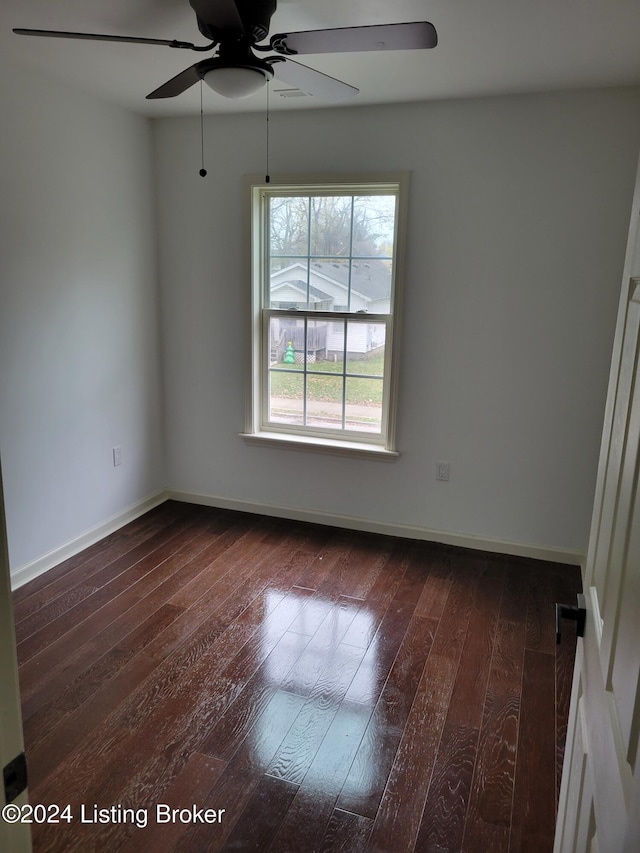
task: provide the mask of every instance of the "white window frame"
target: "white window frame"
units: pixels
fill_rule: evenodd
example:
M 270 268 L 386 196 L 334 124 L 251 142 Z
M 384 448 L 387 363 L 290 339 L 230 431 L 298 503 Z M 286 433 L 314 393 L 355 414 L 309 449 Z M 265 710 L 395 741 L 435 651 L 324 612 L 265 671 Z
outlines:
M 247 381 L 246 416 L 243 437 L 248 441 L 276 446 L 392 460 L 399 455 L 396 443 L 396 426 L 399 368 L 400 319 L 402 304 L 402 290 L 409 173 L 348 176 L 292 176 L 272 177 L 268 183 L 263 177 L 249 176 L 245 178 L 245 193 L 248 210 L 248 228 L 251 290 L 250 321 L 250 360 Z M 263 210 L 269 196 L 287 194 L 293 195 L 306 194 L 396 194 L 396 223 L 393 256 L 391 303 L 389 314 L 365 314 L 367 323 L 384 323 L 386 330 L 381 433 L 364 434 L 347 430 L 327 430 L 268 422 L 268 326 L 270 316 L 287 315 L 285 310 L 271 309 L 267 298 L 269 259 L 267 225 L 268 219 Z M 308 311 L 314 319 L 341 320 L 360 320 L 360 315 L 352 312 Z

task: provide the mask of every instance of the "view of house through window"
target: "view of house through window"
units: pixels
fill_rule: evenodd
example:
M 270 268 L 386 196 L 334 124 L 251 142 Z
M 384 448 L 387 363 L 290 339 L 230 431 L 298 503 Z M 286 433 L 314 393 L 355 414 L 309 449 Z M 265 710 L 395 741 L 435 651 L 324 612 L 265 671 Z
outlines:
M 391 353 L 389 347 L 393 334 L 399 184 L 303 187 L 261 186 L 259 219 L 262 244 L 259 268 L 260 309 L 262 334 L 260 360 L 260 430 L 338 437 L 388 446 Z

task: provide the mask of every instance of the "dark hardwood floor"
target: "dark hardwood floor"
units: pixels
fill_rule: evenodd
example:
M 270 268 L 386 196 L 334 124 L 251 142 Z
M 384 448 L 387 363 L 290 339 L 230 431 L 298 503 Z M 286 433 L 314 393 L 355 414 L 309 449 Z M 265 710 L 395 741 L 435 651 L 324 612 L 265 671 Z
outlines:
M 469 851 L 551 852 L 575 647 L 571 624 L 555 646 L 554 602 L 573 602 L 581 583 L 577 568 L 169 502 L 15 592 L 15 613 L 31 803 L 71 805 L 59 823 L 33 825 L 34 851 L 126 851 L 130 853 L 224 851 Z

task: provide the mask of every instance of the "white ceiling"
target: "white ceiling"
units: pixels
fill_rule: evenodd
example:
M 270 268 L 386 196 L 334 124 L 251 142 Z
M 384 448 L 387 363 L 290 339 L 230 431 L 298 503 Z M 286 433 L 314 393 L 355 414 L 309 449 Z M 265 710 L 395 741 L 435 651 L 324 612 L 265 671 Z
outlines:
M 369 104 L 613 85 L 640 84 L 640 0 L 394 0 L 279 0 L 270 33 L 418 20 L 432 21 L 440 38 L 435 50 L 305 56 L 300 61 L 360 88 L 360 94 L 346 105 Z M 147 101 L 145 95 L 183 69 L 209 55 L 157 46 L 21 37 L 11 33 L 13 27 L 54 29 L 184 40 L 204 44 L 187 0 L 0 0 L 0 55 L 14 63 L 16 75 L 23 64 L 148 116 L 182 115 L 200 111 L 199 85 L 174 99 Z M 265 102 L 264 92 L 240 101 L 228 101 L 204 87 L 206 113 L 263 110 Z M 312 97 L 285 98 L 276 92 L 285 87 L 276 83 L 271 85 L 271 109 L 294 109 L 328 106 Z

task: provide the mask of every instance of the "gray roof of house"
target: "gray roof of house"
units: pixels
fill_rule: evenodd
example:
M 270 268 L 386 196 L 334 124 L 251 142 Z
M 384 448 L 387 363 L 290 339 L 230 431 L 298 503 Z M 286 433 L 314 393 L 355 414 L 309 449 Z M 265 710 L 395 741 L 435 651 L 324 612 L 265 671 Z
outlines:
M 363 260 L 353 260 L 352 266 L 351 285 L 352 290 L 371 300 L 389 298 L 391 285 L 391 273 L 388 261 L 372 259 Z M 346 288 L 349 282 L 349 263 L 311 261 L 311 270 L 328 277 L 341 284 Z
M 301 292 L 306 298 L 307 288 L 306 282 L 300 279 L 289 279 L 280 283 L 271 289 L 273 291 L 285 286 L 291 286 Z M 312 285 L 309 288 L 309 294 L 323 301 L 331 299 L 330 295 L 316 287 Z
M 390 262 L 385 260 L 371 259 L 353 260 L 351 280 L 351 290 L 370 300 L 390 298 L 391 280 Z M 331 280 L 346 290 L 349 284 L 349 261 L 320 261 L 312 260 L 310 267 L 312 273 Z M 312 294 L 324 298 L 328 298 L 319 288 L 311 286 L 310 290 Z M 305 283 L 296 278 L 292 278 L 288 283 L 298 286 L 306 287 Z M 291 269 L 304 267 L 298 260 L 291 264 Z M 280 275 L 288 270 L 284 269 L 274 273 L 274 277 Z

